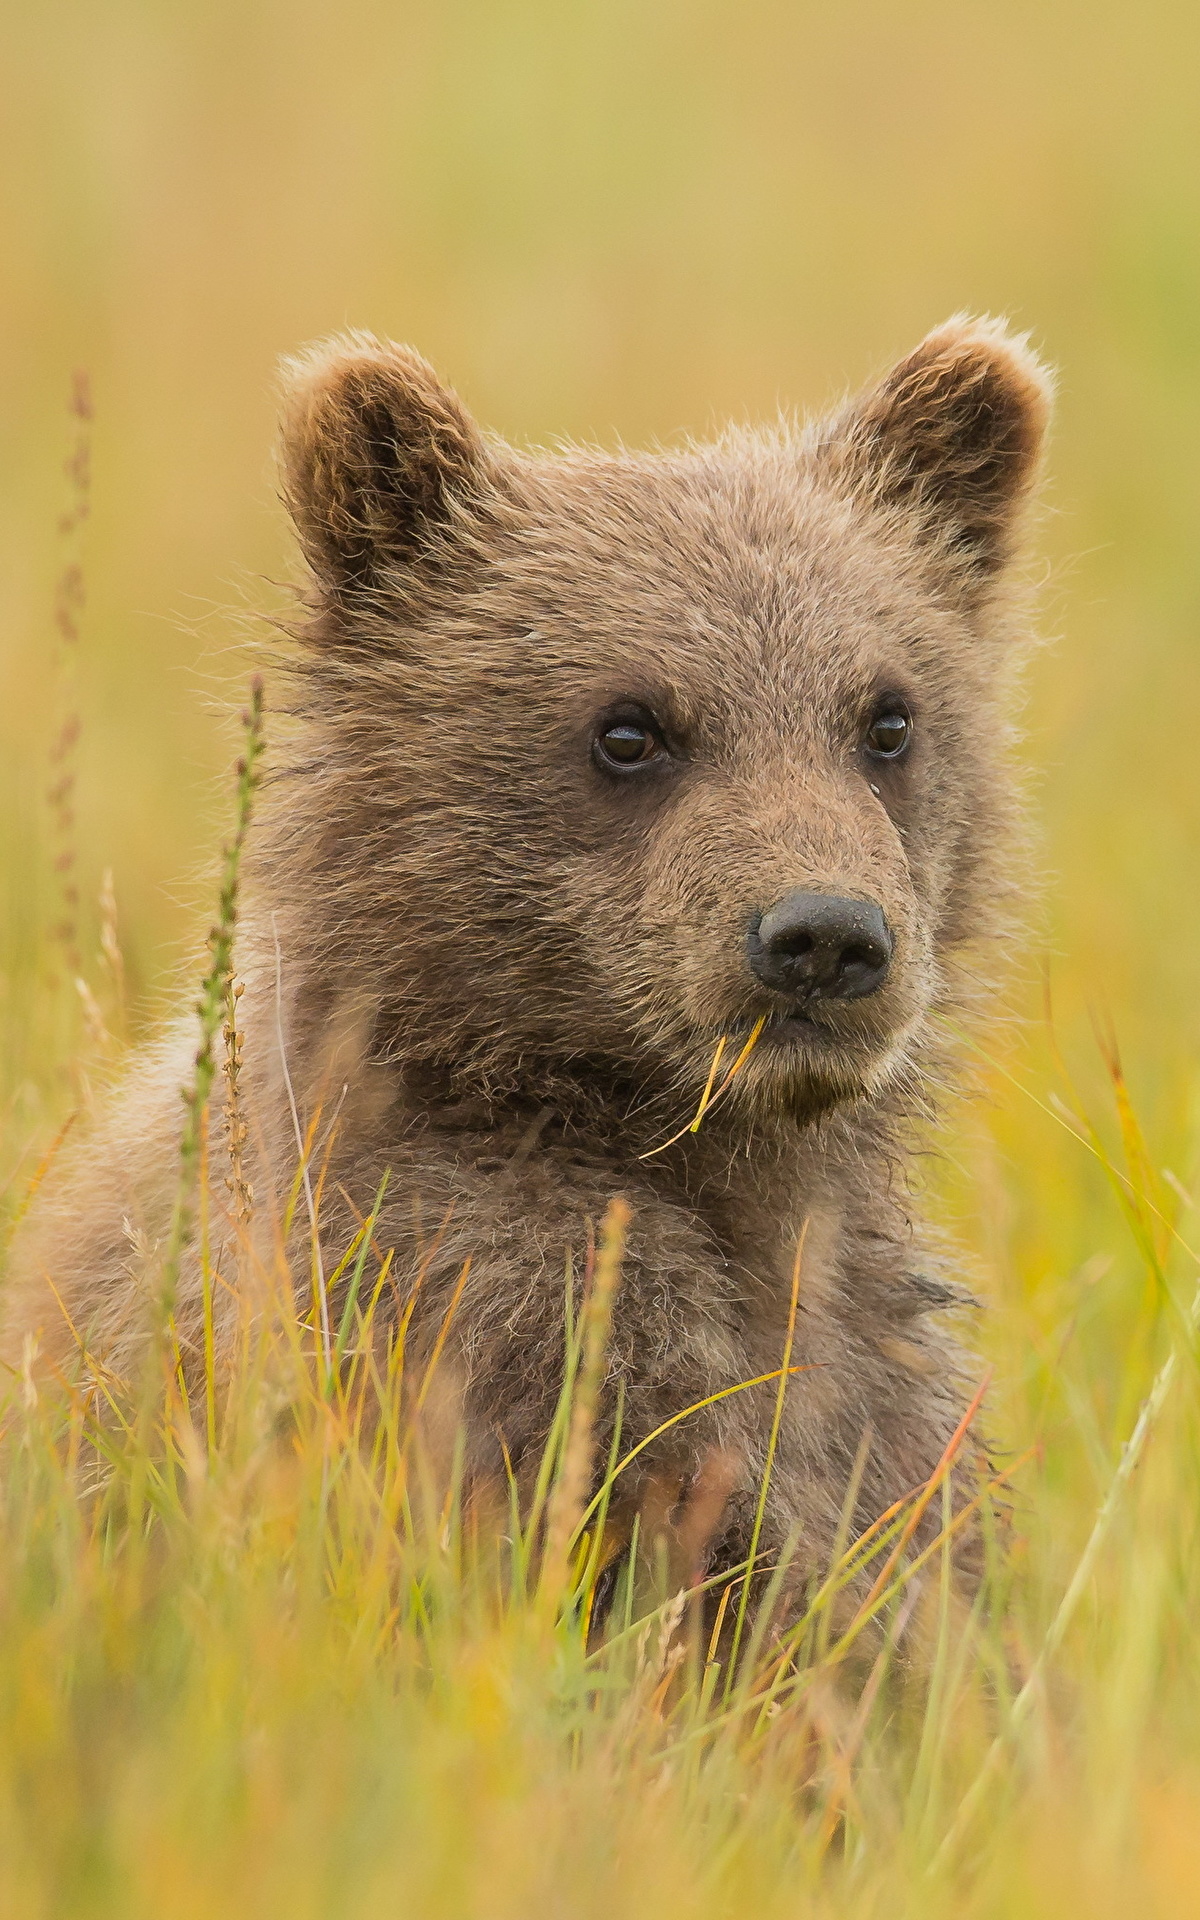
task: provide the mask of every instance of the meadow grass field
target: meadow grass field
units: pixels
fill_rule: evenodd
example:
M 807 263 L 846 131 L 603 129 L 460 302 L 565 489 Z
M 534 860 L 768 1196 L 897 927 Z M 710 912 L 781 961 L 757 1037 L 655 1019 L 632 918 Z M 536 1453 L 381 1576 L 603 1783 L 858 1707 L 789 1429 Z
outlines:
M 1194 108 L 1200 21 L 1176 0 L 971 7 L 862 0 L 835 10 L 774 0 L 412 5 L 209 0 L 192 7 L 1 7 L 0 227 L 8 273 L 0 326 L 0 900 L 0 1166 L 6 1238 L 68 1126 L 78 1131 L 127 1056 L 200 982 L 234 805 L 238 721 L 264 626 L 287 602 L 291 562 L 269 462 L 276 355 L 347 323 L 416 341 L 488 422 L 520 439 L 649 440 L 830 398 L 959 308 L 1010 313 L 1062 371 L 1047 502 L 1035 553 L 1045 647 L 1029 664 L 1024 722 L 1042 888 L 994 1025 L 963 1045 L 973 1070 L 923 1173 L 985 1306 L 975 1326 L 1003 1480 L 978 1603 L 957 1603 L 940 1548 L 914 1573 L 906 1510 L 866 1544 L 875 1594 L 853 1649 L 826 1591 L 792 1647 L 746 1637 L 736 1671 L 705 1646 L 692 1611 L 653 1594 L 619 1595 L 606 1641 L 587 1631 L 599 1529 L 577 1494 L 603 1300 L 569 1332 L 575 1375 L 545 1467 L 553 1553 L 543 1568 L 529 1531 L 456 1501 L 453 1450 L 406 1431 L 397 1371 L 371 1377 L 356 1322 L 333 1364 L 304 1342 L 278 1271 L 226 1402 L 183 1408 L 167 1344 L 152 1392 L 114 1381 L 102 1431 L 88 1405 L 19 1378 L 6 1385 L 0 1498 L 0 1905 L 20 1916 L 728 1915 L 1175 1916 L 1200 1907 L 1200 1402 L 1194 1302 L 1200 1271 L 1200 1017 L 1196 715 L 1200 707 L 1200 188 Z M 920 1658 L 891 1660 L 886 1634 L 903 1617 Z

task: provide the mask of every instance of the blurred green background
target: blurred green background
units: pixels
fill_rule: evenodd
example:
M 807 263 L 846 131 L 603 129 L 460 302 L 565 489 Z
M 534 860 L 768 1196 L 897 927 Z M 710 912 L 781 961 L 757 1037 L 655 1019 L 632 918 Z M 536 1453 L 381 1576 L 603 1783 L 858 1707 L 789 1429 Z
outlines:
M 234 741 L 226 709 L 244 683 L 256 611 L 280 606 L 292 559 L 271 469 L 276 356 L 342 325 L 365 326 L 419 344 L 487 423 L 516 438 L 660 439 L 788 404 L 816 407 L 881 366 L 956 308 L 1008 313 L 1062 370 L 1042 552 L 1044 652 L 1032 669 L 1028 717 L 1047 889 L 1026 990 L 1036 1078 L 1040 956 L 1048 955 L 1065 1042 L 1090 1073 L 1089 1009 L 1115 1023 L 1142 1115 L 1169 1142 L 1186 1123 L 1199 1021 L 1196 897 L 1200 460 L 1200 10 L 1171 0 L 784 4 L 782 0 L 342 0 L 337 7 L 308 0 L 9 0 L 0 11 L 0 419 L 0 763 L 5 1091 L 20 1126 L 37 1124 L 51 1079 L 41 1001 L 55 900 L 45 798 L 49 746 L 65 699 L 79 708 L 79 865 L 85 907 L 112 866 L 138 1019 L 145 1024 L 202 932 Z M 85 550 L 88 601 L 75 692 L 58 687 L 53 617 L 73 369 L 88 369 L 95 397 L 93 510 Z M 1022 1174 L 997 1209 L 1034 1208 L 1054 1169 L 1039 1147 L 1046 1122 L 1001 1081 L 992 1139 Z

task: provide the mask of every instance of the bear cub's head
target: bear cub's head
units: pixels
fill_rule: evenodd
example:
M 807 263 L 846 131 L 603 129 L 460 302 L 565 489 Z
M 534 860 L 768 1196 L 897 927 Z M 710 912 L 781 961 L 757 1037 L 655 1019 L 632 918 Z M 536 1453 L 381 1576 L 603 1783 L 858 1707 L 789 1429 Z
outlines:
M 991 921 L 1010 795 L 1001 689 L 1020 618 L 1008 578 L 1047 418 L 1049 379 L 1026 346 L 995 322 L 956 318 L 938 330 L 872 388 L 816 424 L 730 431 L 714 443 L 647 455 L 573 450 L 529 455 L 481 434 L 457 399 L 412 350 L 351 334 L 290 364 L 283 445 L 286 494 L 315 582 L 301 665 L 301 702 L 312 730 L 301 761 L 312 802 L 294 810 L 302 880 L 334 966 L 372 995 L 380 1052 L 429 1060 L 499 1087 L 574 1071 L 677 1092 L 704 1084 L 717 1040 L 766 1022 L 742 1079 L 753 1101 L 803 1117 L 894 1084 L 918 1065 L 930 1014 L 944 1004 Z

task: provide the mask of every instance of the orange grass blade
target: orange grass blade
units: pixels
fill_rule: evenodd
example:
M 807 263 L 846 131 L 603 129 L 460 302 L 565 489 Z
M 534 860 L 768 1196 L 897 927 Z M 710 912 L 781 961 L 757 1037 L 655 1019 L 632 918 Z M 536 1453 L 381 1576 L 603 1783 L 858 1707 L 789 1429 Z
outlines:
M 905 1526 L 888 1559 L 875 1580 L 848 1632 L 853 1632 L 860 1617 L 864 1619 L 869 1617 L 924 1513 L 966 1439 L 973 1421 L 981 1406 L 992 1378 L 992 1369 L 989 1368 L 951 1437 L 936 1467 L 914 1503 Z
M 786 1672 L 795 1652 L 790 1647 L 783 1660 L 778 1662 L 774 1653 L 769 1657 L 775 1664 L 773 1675 L 762 1690 L 747 1696 L 691 1730 L 672 1746 L 661 1751 L 663 1762 L 669 1762 L 699 1741 L 703 1741 L 740 1718 L 756 1715 L 756 1725 L 761 1723 L 768 1708 L 811 1684 L 815 1670 L 808 1667 L 788 1679 Z M 1008 1467 L 991 1478 L 922 1552 L 884 1597 L 885 1600 L 942 1548 L 946 1540 L 961 1531 L 988 1495 L 1009 1480 L 1038 1451 L 1035 1447 L 1029 1449 Z M 865 1618 L 851 1626 L 831 1651 L 826 1667 L 835 1666 L 865 1623 Z M 716 1584 L 714 1578 L 693 1591 L 702 1592 Z

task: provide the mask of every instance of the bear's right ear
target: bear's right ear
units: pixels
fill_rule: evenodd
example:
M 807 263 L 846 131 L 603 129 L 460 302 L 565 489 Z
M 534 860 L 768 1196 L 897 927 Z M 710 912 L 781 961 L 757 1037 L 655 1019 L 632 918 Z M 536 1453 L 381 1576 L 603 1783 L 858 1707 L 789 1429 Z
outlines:
M 377 594 L 434 549 L 448 528 L 454 504 L 480 485 L 488 460 L 480 433 L 457 398 L 414 350 L 360 332 L 337 336 L 284 363 L 284 405 L 280 446 L 285 498 L 306 556 L 324 590 L 337 600 Z

